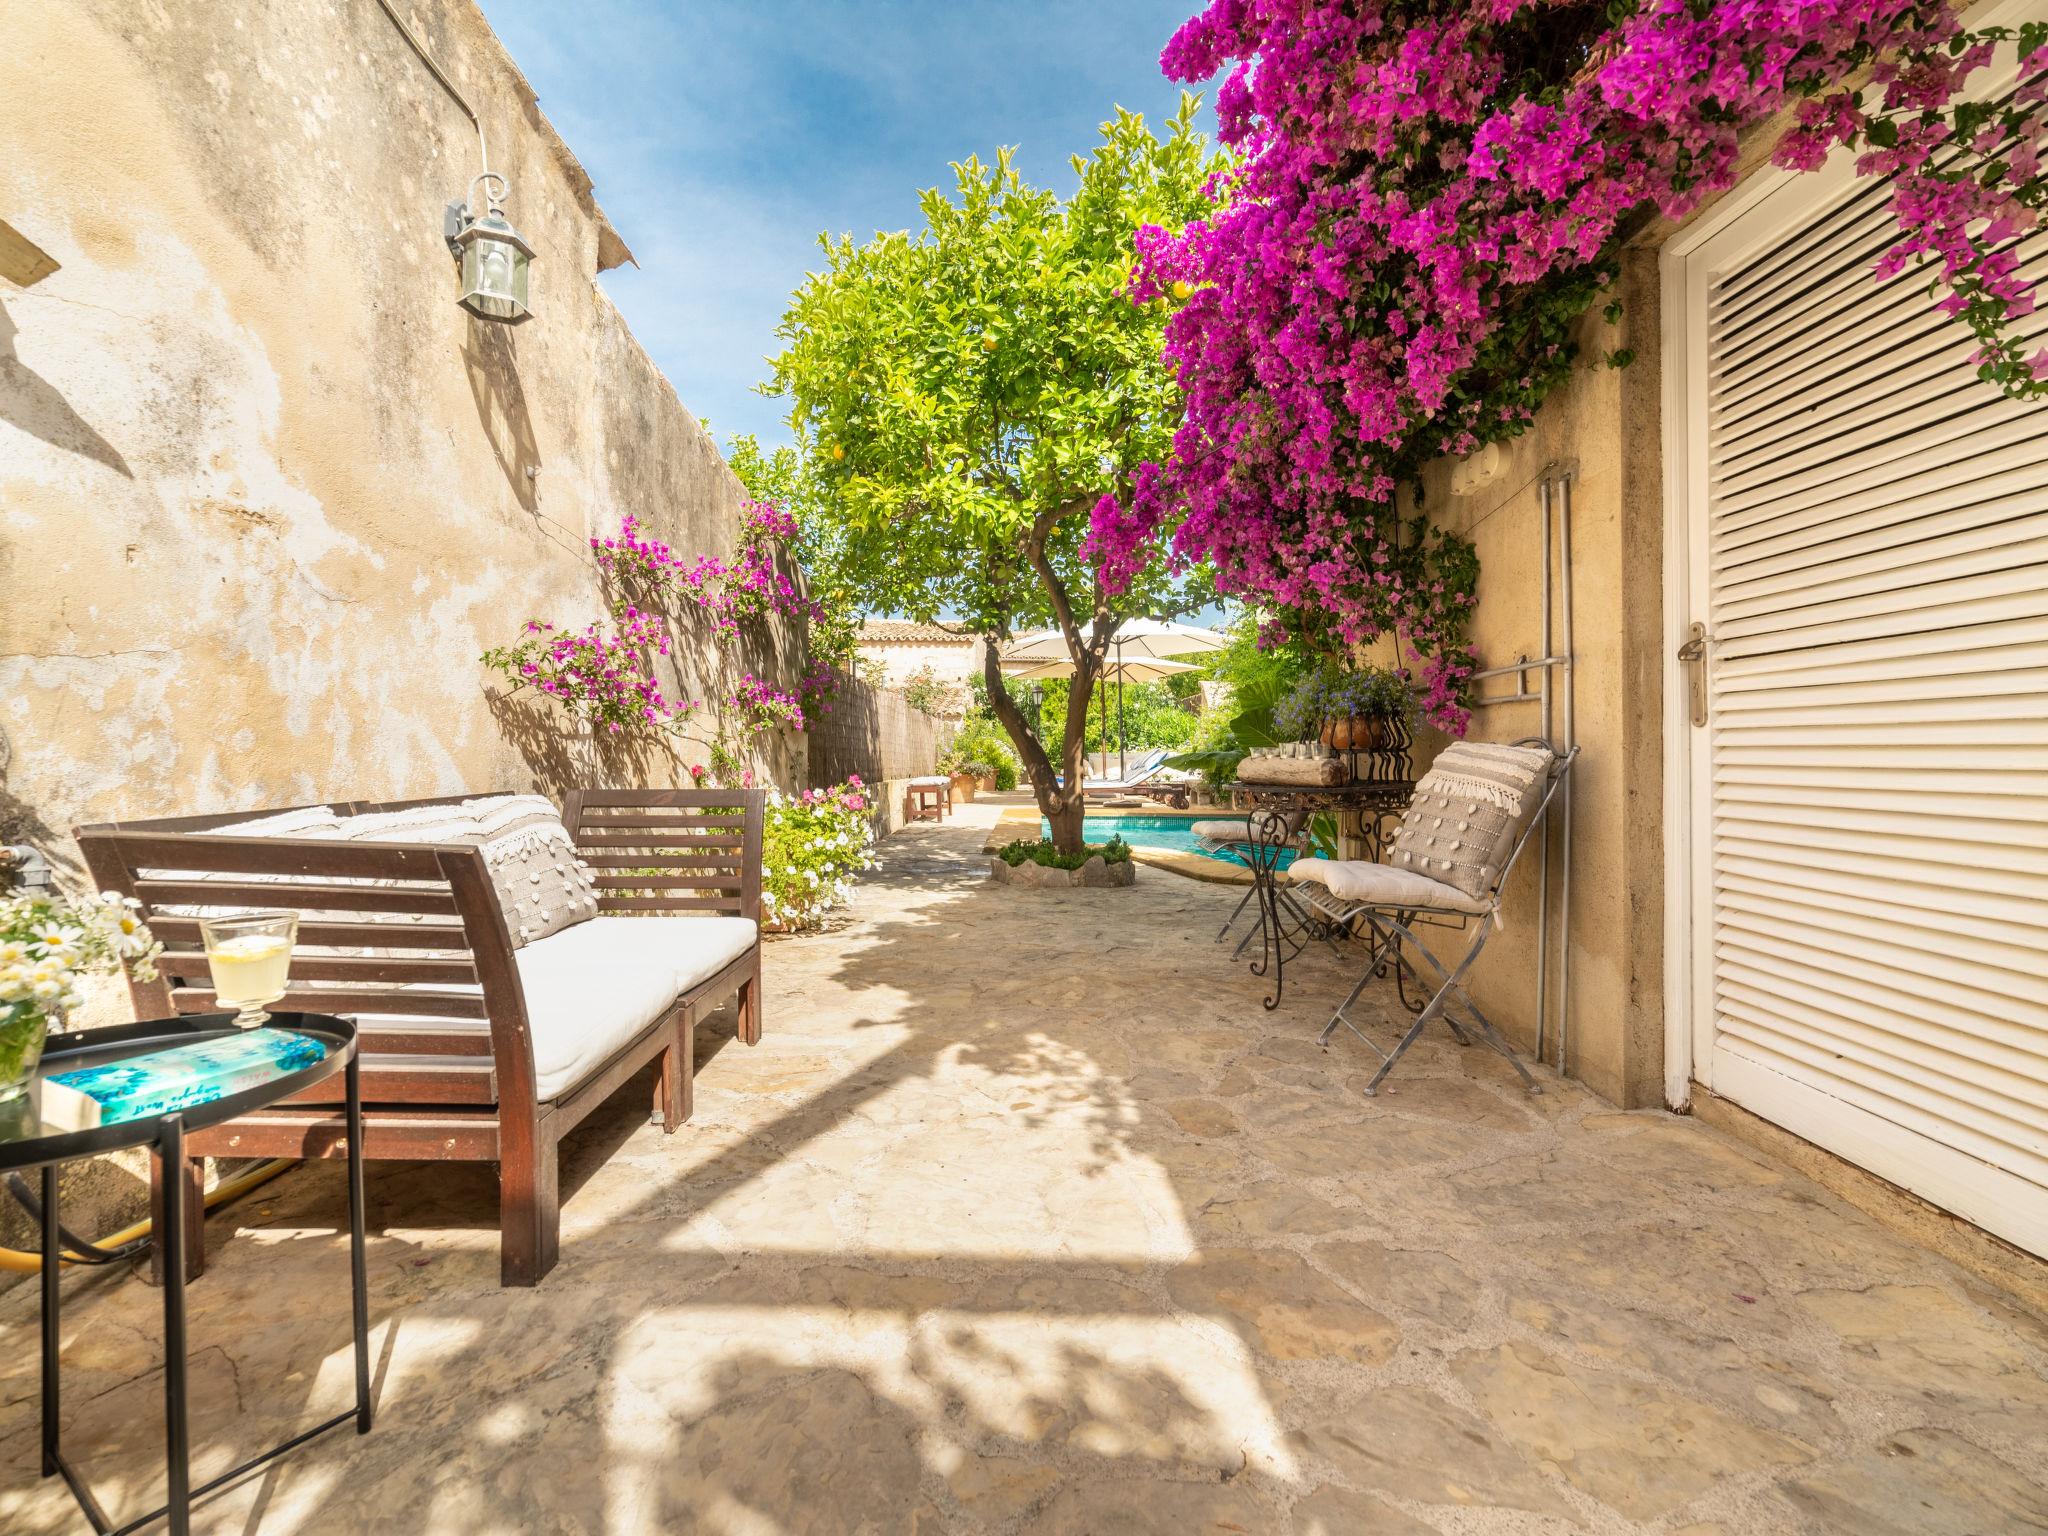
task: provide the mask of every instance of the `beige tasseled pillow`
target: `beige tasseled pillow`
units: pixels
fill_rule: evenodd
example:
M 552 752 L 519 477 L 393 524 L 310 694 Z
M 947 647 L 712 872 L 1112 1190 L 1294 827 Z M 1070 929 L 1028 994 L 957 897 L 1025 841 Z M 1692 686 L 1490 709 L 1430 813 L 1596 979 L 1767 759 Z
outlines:
M 1419 873 L 1474 897 L 1484 897 L 1496 883 L 1522 829 L 1542 800 L 1553 755 L 1547 748 L 1457 742 L 1446 748 L 1419 782 L 1386 859 L 1390 866 Z
M 328 835 L 339 840 L 480 846 L 515 950 L 597 914 L 596 888 L 552 802 L 539 795 L 505 795 L 342 818 Z

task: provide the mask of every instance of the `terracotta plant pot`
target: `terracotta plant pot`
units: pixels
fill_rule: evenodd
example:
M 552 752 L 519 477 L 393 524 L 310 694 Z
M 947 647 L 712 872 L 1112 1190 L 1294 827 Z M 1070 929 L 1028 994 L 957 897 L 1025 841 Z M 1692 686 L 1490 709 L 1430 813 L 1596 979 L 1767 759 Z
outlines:
M 978 781 L 975 776 L 963 773 L 951 774 L 952 796 L 955 803 L 967 803 L 973 801 Z
M 996 776 L 992 774 L 981 777 L 978 781 L 978 787 L 980 791 L 990 793 L 996 792 L 998 787 Z
M 1354 716 L 1325 723 L 1320 734 L 1322 743 L 1336 750 L 1378 751 L 1384 749 L 1388 740 L 1387 722 L 1379 716 Z

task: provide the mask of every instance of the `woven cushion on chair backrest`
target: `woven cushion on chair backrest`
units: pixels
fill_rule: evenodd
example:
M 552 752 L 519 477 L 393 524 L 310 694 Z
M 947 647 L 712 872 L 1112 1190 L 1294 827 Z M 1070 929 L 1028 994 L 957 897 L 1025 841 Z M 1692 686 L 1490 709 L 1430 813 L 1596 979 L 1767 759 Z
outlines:
M 1389 864 L 1421 873 L 1476 898 L 1486 895 L 1495 885 L 1525 823 L 1542 800 L 1554 755 L 1546 748 L 1458 742 L 1446 748 L 1419 782 L 1386 860 Z

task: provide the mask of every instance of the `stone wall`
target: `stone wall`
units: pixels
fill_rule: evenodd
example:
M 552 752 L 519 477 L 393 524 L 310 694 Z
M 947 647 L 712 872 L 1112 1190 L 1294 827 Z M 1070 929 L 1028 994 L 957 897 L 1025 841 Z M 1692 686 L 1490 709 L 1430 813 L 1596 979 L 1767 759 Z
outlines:
M 1482 564 L 1473 637 L 1484 667 L 1541 655 L 1541 528 L 1537 481 L 1548 463 L 1574 464 L 1572 560 L 1577 739 L 1582 751 L 1573 773 L 1569 1070 L 1607 1098 L 1627 1107 L 1661 1103 L 1663 1058 L 1662 637 L 1663 512 L 1659 294 L 1656 251 L 1640 248 L 1625 253 L 1619 327 L 1590 314 L 1581 326 L 1583 360 L 1570 383 L 1551 395 L 1527 434 L 1503 447 L 1503 466 L 1491 482 L 1462 495 L 1451 494 L 1451 463 L 1438 463 L 1424 477 L 1424 505 L 1435 522 L 1474 541 Z M 1525 1048 L 1535 1044 L 1539 863 L 1533 843 L 1510 881 L 1502 931 L 1492 936 L 1473 974 L 1474 998 Z M 1539 705 L 1513 702 L 1479 710 L 1471 738 L 1505 742 L 1540 733 Z M 1553 542 L 1553 639 L 1561 645 L 1562 550 Z M 1553 925 L 1561 909 L 1561 844 L 1552 845 Z M 1637 360 L 1619 372 L 1596 361 L 1618 347 L 1633 348 Z M 1552 927 L 1552 1020 L 1555 1029 L 1559 933 Z M 1514 677 L 1483 684 L 1494 695 L 1517 692 Z M 1441 743 L 1427 738 L 1417 745 L 1420 768 Z M 1560 680 L 1554 727 L 1563 730 Z
M 690 756 L 590 740 L 529 695 L 507 695 L 478 662 L 531 617 L 580 628 L 603 611 L 586 541 L 632 513 L 682 551 L 731 554 L 742 489 L 594 279 L 627 257 L 578 166 L 471 0 L 407 0 L 399 9 L 483 120 L 493 164 L 511 179 L 510 219 L 537 249 L 534 319 L 514 330 L 462 311 L 441 217 L 480 169 L 477 132 L 373 2 L 15 0 L 0 56 L 0 211 L 60 267 L 26 289 L 0 278 L 0 841 L 35 844 L 68 882 L 81 875 L 69 828 L 84 821 L 300 802 L 605 782 L 677 782 Z M 740 650 L 682 634 L 680 687 L 704 697 L 739 670 L 793 677 L 801 637 L 781 628 Z M 66 1178 L 66 1210 L 79 1231 L 97 1234 L 138 1214 L 141 1169 L 99 1161 Z M 803 739 L 772 741 L 758 767 L 783 785 L 803 779 Z M 24 1241 L 25 1225 L 0 1208 L 0 1243 Z M 95 1008 L 126 1010 L 117 986 Z
M 603 611 L 586 541 L 633 513 L 683 551 L 730 554 L 742 490 L 594 279 L 627 256 L 589 184 L 471 0 L 409 0 L 402 13 L 483 119 L 494 167 L 511 179 L 508 217 L 537 248 L 534 320 L 510 329 L 462 311 L 441 217 L 479 170 L 478 134 L 377 5 L 273 0 L 261 6 L 26 0 L 12 7 L 0 67 L 0 208 L 61 267 L 30 289 L 0 282 L 0 841 L 29 840 L 75 872 L 68 828 L 79 822 L 345 797 L 381 798 L 595 780 L 674 782 L 684 763 L 664 751 L 615 749 L 563 730 L 552 708 L 503 692 L 477 661 L 532 617 L 579 628 Z M 685 634 L 681 662 L 691 693 L 714 692 L 724 671 L 789 672 L 799 637 L 777 631 L 745 654 Z M 803 746 L 776 742 L 760 766 L 782 783 L 802 777 Z

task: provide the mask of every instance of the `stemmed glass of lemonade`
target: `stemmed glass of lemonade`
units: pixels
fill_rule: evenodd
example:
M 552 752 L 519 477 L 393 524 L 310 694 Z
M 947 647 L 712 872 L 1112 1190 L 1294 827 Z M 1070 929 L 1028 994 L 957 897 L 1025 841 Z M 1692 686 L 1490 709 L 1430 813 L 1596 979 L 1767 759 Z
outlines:
M 200 926 L 218 1007 L 237 1009 L 235 1025 L 243 1030 L 260 1026 L 268 1020 L 267 1006 L 285 996 L 287 977 L 299 916 L 292 912 L 261 912 L 201 920 Z

